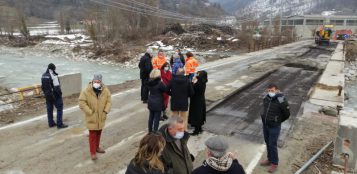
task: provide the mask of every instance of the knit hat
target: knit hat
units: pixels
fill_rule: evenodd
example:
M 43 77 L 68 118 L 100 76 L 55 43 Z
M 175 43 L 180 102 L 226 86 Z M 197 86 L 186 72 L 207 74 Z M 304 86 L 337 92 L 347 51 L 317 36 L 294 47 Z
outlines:
M 56 66 L 52 63 L 51 62 L 48 66 L 48 69 L 50 69 L 54 71 L 56 70 Z
M 220 157 L 225 155 L 227 151 L 229 146 L 227 142 L 225 141 L 223 137 L 219 136 L 215 136 L 208 139 L 205 143 L 205 144 L 209 150 L 211 150 L 215 157 Z
M 94 80 L 98 80 L 102 81 L 102 75 L 100 74 L 95 74 L 93 78 L 93 82 Z

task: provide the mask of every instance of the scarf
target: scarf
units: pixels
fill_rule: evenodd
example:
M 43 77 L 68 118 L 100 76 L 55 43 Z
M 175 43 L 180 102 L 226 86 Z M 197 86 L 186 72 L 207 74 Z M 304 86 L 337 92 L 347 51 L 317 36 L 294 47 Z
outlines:
M 229 170 L 233 162 L 233 159 L 230 154 L 226 154 L 226 155 L 218 159 L 214 157 L 211 157 L 205 160 L 204 165 L 204 166 L 208 165 L 209 166 L 215 170 L 220 171 L 225 171 Z

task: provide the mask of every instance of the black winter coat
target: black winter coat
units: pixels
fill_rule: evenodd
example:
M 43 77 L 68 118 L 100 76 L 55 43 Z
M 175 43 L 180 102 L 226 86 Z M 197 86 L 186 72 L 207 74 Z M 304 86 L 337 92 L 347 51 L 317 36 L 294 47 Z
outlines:
M 189 119 L 188 122 L 193 126 L 201 126 L 205 123 L 206 119 L 206 108 L 205 97 L 206 83 L 199 81 L 197 83 L 193 84 L 194 91 L 194 95 L 190 98 Z
M 53 98 L 55 96 L 62 96 L 62 92 L 60 86 L 54 87 L 52 78 L 50 74 L 49 69 L 47 69 L 45 73 L 42 75 L 41 80 L 41 88 L 46 98 Z M 54 72 L 57 76 L 58 74 Z
M 151 54 L 145 53 L 146 54 L 142 57 L 141 58 L 138 66 L 140 70 L 140 79 L 149 79 L 149 76 L 153 68 L 151 60 L 152 60 L 152 57 L 149 55 Z
M 188 109 L 188 98 L 192 96 L 194 93 L 194 91 L 191 83 L 188 78 L 182 75 L 175 75 L 177 76 L 173 76 L 172 80 L 170 82 L 167 88 L 169 95 L 171 95 L 171 110 L 174 111 L 187 111 Z
M 279 125 L 290 117 L 290 111 L 288 102 L 286 98 L 282 93 L 279 93 L 275 95 L 277 96 L 271 97 L 268 95 L 265 96 L 263 100 L 263 106 L 264 106 L 263 110 L 261 114 L 261 118 L 264 125 L 271 127 L 281 126 Z
M 203 165 L 195 169 L 192 173 L 193 174 L 245 174 L 245 172 L 243 168 L 239 163 L 238 160 L 234 160 L 232 164 L 232 165 L 228 171 L 218 171 L 209 166 L 204 162 Z
M 152 111 L 162 111 L 164 106 L 164 102 L 163 93 L 166 92 L 166 88 L 162 81 L 161 82 L 161 78 L 156 78 L 158 79 L 150 79 L 147 85 L 149 89 L 148 105 L 148 109 Z
M 138 166 L 135 166 L 133 160 L 132 160 L 129 165 L 125 173 L 126 174 L 165 174 L 161 172 L 162 171 L 150 169 L 148 163 L 146 166 L 145 164 L 143 168 L 142 168 Z

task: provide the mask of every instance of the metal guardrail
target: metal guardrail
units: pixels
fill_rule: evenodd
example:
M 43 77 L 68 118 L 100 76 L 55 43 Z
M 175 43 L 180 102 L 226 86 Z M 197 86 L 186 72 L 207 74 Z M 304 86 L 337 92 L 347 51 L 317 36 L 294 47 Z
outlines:
M 16 94 L 18 94 L 19 99 L 14 101 L 8 102 L 1 104 L 0 105 L 1 106 L 3 106 L 24 101 L 26 96 L 24 95 L 28 92 L 34 92 L 34 95 L 41 95 L 42 91 L 41 89 L 41 85 L 33 85 L 35 86 L 30 86 L 18 88 L 16 88 L 16 91 L 2 94 L 0 94 L 0 97 L 8 96 Z

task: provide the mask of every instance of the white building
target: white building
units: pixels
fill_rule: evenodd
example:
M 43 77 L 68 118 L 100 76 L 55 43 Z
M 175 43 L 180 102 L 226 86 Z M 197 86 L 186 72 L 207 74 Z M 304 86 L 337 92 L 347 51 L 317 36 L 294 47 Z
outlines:
M 333 31 L 340 30 L 352 30 L 353 33 L 357 33 L 357 16 L 343 16 L 333 15 L 329 16 L 319 15 L 298 15 L 294 16 L 282 17 L 282 18 L 280 22 L 282 31 L 287 28 L 292 29 L 294 30 L 298 37 L 307 38 L 312 38 L 314 33 L 314 32 L 318 30 L 320 26 L 325 25 L 333 25 Z M 273 28 L 274 20 L 275 19 L 270 20 L 270 19 L 263 21 L 262 25 L 265 27 Z

